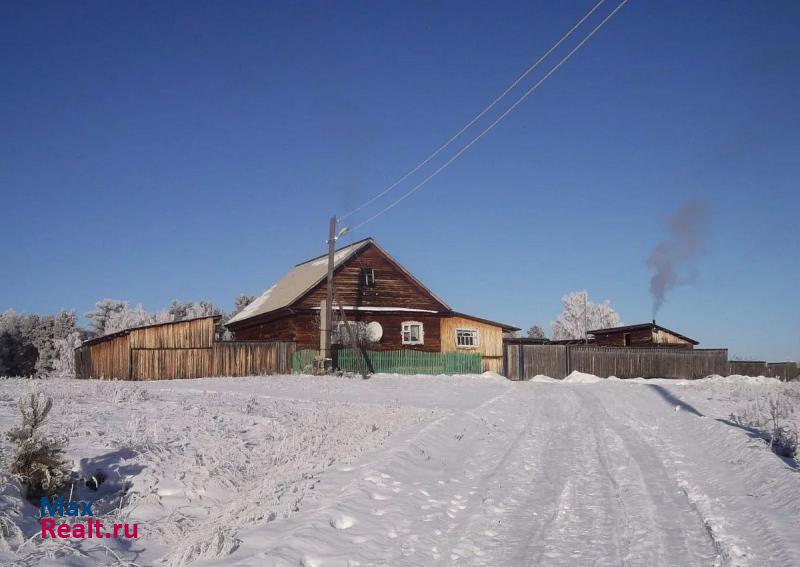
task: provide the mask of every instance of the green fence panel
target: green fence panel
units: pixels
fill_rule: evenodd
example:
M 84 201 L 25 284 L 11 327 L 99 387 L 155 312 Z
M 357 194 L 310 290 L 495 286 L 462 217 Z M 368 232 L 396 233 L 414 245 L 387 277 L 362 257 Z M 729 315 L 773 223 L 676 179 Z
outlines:
M 482 360 L 480 354 L 470 353 L 434 353 L 411 350 L 400 350 L 396 351 L 366 351 L 367 367 L 376 373 L 419 374 L 479 374 L 482 370 Z M 340 349 L 337 354 L 337 365 L 339 369 L 346 371 L 357 372 L 359 368 L 354 351 L 350 349 Z
M 319 354 L 319 350 L 309 349 L 295 351 L 293 354 L 292 363 L 292 371 L 295 373 L 310 373 L 313 368 L 313 361 Z

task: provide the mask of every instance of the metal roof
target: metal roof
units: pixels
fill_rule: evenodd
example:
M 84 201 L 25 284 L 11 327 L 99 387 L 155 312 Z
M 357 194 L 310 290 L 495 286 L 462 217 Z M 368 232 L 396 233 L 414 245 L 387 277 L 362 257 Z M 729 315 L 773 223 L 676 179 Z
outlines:
M 327 255 L 322 255 L 298 264 L 271 287 L 239 313 L 226 322 L 226 326 L 232 324 L 290 307 L 307 293 L 327 278 Z M 461 313 L 453 312 L 451 307 L 420 281 L 371 238 L 367 238 L 335 251 L 334 259 L 334 271 L 367 246 L 374 246 L 394 264 L 398 269 L 441 304 L 444 309 L 439 313 L 453 316 L 460 316 L 500 327 L 506 330 L 520 330 L 513 326 Z M 374 307 L 373 310 L 380 310 L 382 307 Z M 367 305 L 361 309 L 370 310 Z
M 327 277 L 327 255 L 323 255 L 298 264 L 271 287 L 236 315 L 226 322 L 226 325 L 269 313 L 289 306 L 322 281 Z M 367 238 L 336 251 L 334 255 L 334 270 L 351 258 L 353 254 L 373 242 L 371 238 Z

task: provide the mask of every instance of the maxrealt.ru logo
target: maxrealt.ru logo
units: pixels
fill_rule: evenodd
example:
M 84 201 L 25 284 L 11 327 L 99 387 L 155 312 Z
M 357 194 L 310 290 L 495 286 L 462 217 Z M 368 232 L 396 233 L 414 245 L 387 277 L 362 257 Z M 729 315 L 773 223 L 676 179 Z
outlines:
M 59 496 L 51 501 L 45 497 L 41 498 L 40 504 L 41 526 L 41 535 L 43 539 L 51 538 L 62 539 L 105 538 L 118 538 L 134 539 L 138 538 L 138 524 L 116 523 L 110 525 L 107 532 L 102 522 L 94 518 L 93 508 L 94 501 L 64 501 L 63 497 Z M 56 517 L 80 518 L 81 522 L 68 521 L 56 522 Z

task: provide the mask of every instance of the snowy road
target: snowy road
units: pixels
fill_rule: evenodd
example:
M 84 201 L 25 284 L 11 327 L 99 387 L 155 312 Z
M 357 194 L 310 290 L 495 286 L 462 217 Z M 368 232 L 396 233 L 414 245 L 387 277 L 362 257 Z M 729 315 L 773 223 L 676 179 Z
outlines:
M 92 381 L 0 381 L 0 430 L 17 420 L 15 399 L 31 388 L 44 390 L 57 401 L 50 427 L 70 437 L 68 456 L 80 471 L 111 473 L 96 507 L 104 521 L 140 521 L 143 534 L 134 543 L 38 540 L 36 509 L 20 497 L 18 484 L 0 483 L 0 517 L 16 521 L 22 532 L 5 543 L 0 532 L 0 561 L 19 565 L 262 566 L 639 566 L 800 567 L 800 473 L 728 417 L 779 389 L 795 407 L 800 399 L 800 385 L 782 385 L 771 379 L 720 378 L 692 381 L 599 379 L 583 376 L 574 381 L 510 382 L 498 376 L 379 376 L 367 380 L 327 377 L 285 376 L 120 383 Z M 0 443 L 0 455 L 11 455 Z
M 800 479 L 797 473 L 738 428 L 683 407 L 679 412 L 665 387 L 605 382 L 600 384 L 508 383 L 495 385 L 494 396 L 471 408 L 454 407 L 446 416 L 347 468 L 323 474 L 316 501 L 289 519 L 240 533 L 242 544 L 232 556 L 211 564 L 336 566 L 341 565 L 593 565 L 668 566 L 715 565 L 800 566 Z

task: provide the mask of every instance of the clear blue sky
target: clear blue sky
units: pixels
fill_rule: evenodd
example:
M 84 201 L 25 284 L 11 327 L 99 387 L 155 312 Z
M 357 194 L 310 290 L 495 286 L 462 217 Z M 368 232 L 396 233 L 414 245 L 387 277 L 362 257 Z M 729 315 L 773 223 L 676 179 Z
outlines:
M 568 2 L 299 2 L 4 2 L 0 22 L 0 191 L 2 195 L 0 309 L 47 313 L 66 306 L 85 313 L 100 297 L 120 298 L 154 311 L 171 301 L 208 299 L 229 310 L 236 293 L 260 293 L 294 263 L 323 252 L 327 218 L 385 188 L 466 122 L 592 6 L 595 0 Z M 700 197 L 710 205 L 710 237 L 694 283 L 675 290 L 659 314 L 659 322 L 698 339 L 705 347 L 728 346 L 732 354 L 777 360 L 800 357 L 800 239 L 798 232 L 800 197 L 800 5 L 796 2 L 647 2 L 632 0 L 607 27 L 500 126 L 438 178 L 354 238 L 371 235 L 457 309 L 524 327 L 537 323 L 549 328 L 564 292 L 586 288 L 594 300 L 609 299 L 628 324 L 650 320 L 648 253 L 665 235 L 665 219 L 683 203 Z

